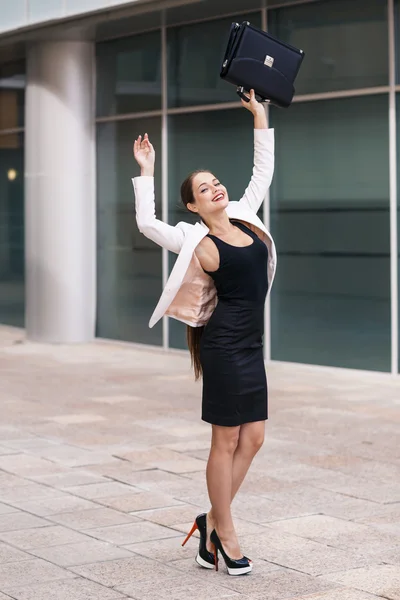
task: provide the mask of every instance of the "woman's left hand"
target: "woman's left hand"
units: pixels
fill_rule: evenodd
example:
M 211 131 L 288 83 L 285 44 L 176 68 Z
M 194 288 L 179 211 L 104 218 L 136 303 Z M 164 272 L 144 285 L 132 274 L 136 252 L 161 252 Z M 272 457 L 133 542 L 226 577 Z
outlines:
M 249 98 L 249 103 L 242 99 L 241 102 L 243 107 L 250 111 L 254 116 L 261 113 L 262 110 L 263 114 L 265 112 L 263 104 L 257 101 L 255 97 L 255 92 L 253 88 L 251 91 L 250 89 L 250 95 L 248 94 L 245 95 Z

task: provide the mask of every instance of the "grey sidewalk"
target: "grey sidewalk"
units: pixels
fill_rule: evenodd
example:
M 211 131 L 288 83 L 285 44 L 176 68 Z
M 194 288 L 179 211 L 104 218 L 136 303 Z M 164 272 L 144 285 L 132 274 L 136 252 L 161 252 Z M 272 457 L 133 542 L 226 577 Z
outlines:
M 209 426 L 200 421 L 200 385 L 193 382 L 187 356 L 102 342 L 79 347 L 54 347 L 20 343 L 21 334 L 5 328 L 0 329 L 0 600 L 11 597 L 20 600 L 115 600 L 129 597 L 138 600 L 288 599 L 337 600 L 400 599 L 400 380 L 389 376 L 276 364 L 269 366 L 270 412 L 266 440 L 233 507 L 242 550 L 255 561 L 252 575 L 240 578 L 229 577 L 222 564 L 219 572 L 204 571 L 194 563 L 197 541 L 193 537 L 184 549 L 180 545 L 195 516 L 208 508 L 204 475 L 209 443 Z

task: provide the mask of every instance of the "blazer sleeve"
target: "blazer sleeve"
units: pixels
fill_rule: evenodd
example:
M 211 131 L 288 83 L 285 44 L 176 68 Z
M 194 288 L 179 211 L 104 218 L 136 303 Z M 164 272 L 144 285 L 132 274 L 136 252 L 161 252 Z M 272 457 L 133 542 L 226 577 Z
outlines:
M 239 203 L 245 207 L 257 212 L 265 198 L 272 181 L 274 170 L 274 129 L 254 129 L 254 164 L 252 178 L 244 194 Z
M 135 199 L 136 219 L 139 231 L 160 246 L 176 253 L 180 253 L 186 235 L 180 225 L 174 226 L 169 225 L 157 219 L 155 213 L 155 203 L 154 178 L 149 176 L 141 176 L 132 179 L 134 189 Z

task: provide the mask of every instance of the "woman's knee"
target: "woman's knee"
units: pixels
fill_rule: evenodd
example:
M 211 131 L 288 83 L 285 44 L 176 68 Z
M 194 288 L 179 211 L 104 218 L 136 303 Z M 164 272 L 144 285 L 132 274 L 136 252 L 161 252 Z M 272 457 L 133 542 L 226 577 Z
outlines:
M 246 424 L 247 426 L 243 426 L 240 432 L 239 441 L 239 448 L 245 452 L 251 455 L 255 455 L 260 450 L 264 443 L 265 435 L 265 427 L 264 423 L 256 423 L 254 424 Z
M 239 443 L 240 427 L 229 427 L 213 426 L 212 440 L 211 447 L 219 451 L 228 453 L 233 454 L 237 448 Z

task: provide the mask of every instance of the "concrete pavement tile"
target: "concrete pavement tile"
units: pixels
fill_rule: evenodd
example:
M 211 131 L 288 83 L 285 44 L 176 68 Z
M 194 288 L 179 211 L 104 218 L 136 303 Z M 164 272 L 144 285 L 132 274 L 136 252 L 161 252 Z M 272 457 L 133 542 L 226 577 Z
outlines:
M 384 506 L 368 500 L 353 498 L 340 493 L 330 492 L 320 489 L 317 492 L 315 487 L 306 485 L 297 485 L 290 489 L 277 492 L 271 491 L 266 493 L 262 493 L 262 496 L 271 500 L 274 504 L 274 508 L 265 522 L 275 520 L 275 515 L 279 514 L 279 508 L 286 513 L 279 518 L 288 518 L 294 516 L 300 516 L 310 514 L 323 514 L 341 518 L 345 517 L 348 520 L 356 520 L 369 515 L 374 514 L 379 510 L 384 510 Z
M 15 502 L 15 506 L 20 509 L 39 516 L 46 516 L 74 510 L 81 510 L 93 508 L 98 508 L 97 504 L 88 501 L 80 498 L 65 494 L 54 498 L 43 498 L 39 500 L 31 501 L 25 501 Z
M 69 471 L 65 473 L 44 476 L 32 477 L 35 481 L 52 487 L 64 490 L 69 487 L 83 484 L 103 482 L 106 481 L 103 477 L 94 474 L 90 472 L 75 470 L 77 471 Z
M 0 600 L 10 600 L 11 598 L 11 596 L 6 595 L 0 592 Z
M 75 467 L 92 465 L 105 463 L 112 459 L 108 453 L 103 451 L 93 451 L 68 445 L 54 445 L 50 447 L 38 448 L 30 450 L 31 453 L 59 464 L 65 466 Z
M 4 456 L 16 454 L 18 453 L 18 451 L 11 448 L 8 448 L 4 446 L 0 446 L 0 456 Z
M 125 495 L 131 493 L 135 493 L 142 492 L 143 490 L 129 485 L 117 482 L 106 482 L 102 483 L 96 483 L 65 488 L 65 491 L 69 493 L 89 500 L 93 499 L 112 497 L 119 495 Z
M 380 596 L 389 600 L 400 600 L 400 565 L 383 565 L 375 566 L 356 569 L 350 569 L 340 573 L 332 573 L 323 577 L 324 580 L 336 582 L 336 583 Z
M 260 495 L 264 494 L 267 495 L 273 492 L 278 493 L 288 490 L 288 494 L 298 485 L 293 482 L 285 481 L 273 478 L 263 474 L 255 472 L 249 472 L 241 488 L 241 492 Z
M 400 566 L 400 550 L 398 546 L 397 547 L 387 548 L 386 548 L 382 551 L 380 555 L 381 561 L 382 562 L 389 564 L 396 565 Z
M 393 547 L 398 546 L 400 552 L 400 538 L 394 530 L 380 531 L 375 527 L 360 524 L 322 515 L 313 515 L 299 518 L 285 520 L 274 523 L 269 523 L 271 528 L 291 534 L 323 543 L 328 543 L 332 546 L 349 549 L 360 553 L 373 554 L 379 554 L 386 549 Z
M 203 439 L 199 434 L 195 439 L 187 440 L 165 445 L 164 447 L 168 449 L 173 450 L 177 452 L 188 453 L 193 451 L 202 450 L 209 450 L 210 446 L 210 435 L 208 431 Z
M 230 577 L 226 584 L 229 588 L 238 592 L 249 598 L 253 598 L 256 594 L 259 599 L 263 596 L 269 600 L 280 600 L 327 590 L 335 587 L 332 583 L 301 573 L 287 569 L 274 570 L 263 572 L 258 572 L 260 562 L 255 561 L 252 573 L 246 577 Z M 221 561 L 220 566 L 225 576 L 225 567 Z
M 132 512 L 161 507 L 178 505 L 182 504 L 180 501 L 175 499 L 171 496 L 159 494 L 151 492 L 144 492 L 140 493 L 136 493 L 108 498 L 97 499 L 99 503 L 123 512 Z
M 106 419 L 100 415 L 93 414 L 73 413 L 51 417 L 46 420 L 53 422 L 64 425 L 69 425 L 91 423 L 97 423 Z
M 172 482 L 159 482 L 158 485 L 146 486 L 152 491 L 156 491 L 159 493 L 165 493 L 179 500 L 183 501 L 190 498 L 187 503 L 198 504 L 198 497 L 206 498 L 206 506 L 209 504 L 208 497 L 205 474 L 202 472 L 200 480 L 193 480 L 189 477 L 194 474 L 192 473 L 180 477 L 180 480 Z M 195 498 L 196 502 L 193 502 L 193 498 Z
M 350 551 L 346 551 L 308 540 L 269 529 L 267 532 L 254 536 L 244 536 L 240 541 L 243 553 L 252 558 L 258 557 L 281 566 L 307 574 L 317 576 L 328 572 L 339 571 L 345 568 L 356 568 L 370 563 L 374 558 L 368 558 Z
M 94 582 L 76 578 L 77 579 L 71 579 L 31 585 L 11 589 L 10 594 L 17 600 L 94 600 L 117 600 L 125 597 L 117 591 L 106 588 Z
M 324 481 L 330 473 L 338 474 L 338 472 L 298 462 L 295 464 L 290 463 L 286 466 L 276 466 L 278 467 L 271 466 L 268 470 L 268 474 L 275 479 L 281 480 L 289 482 L 305 483 L 313 482 L 313 485 L 318 485 L 319 481 Z
M 14 512 L 18 512 L 17 508 L 14 506 L 9 505 L 1 503 L 0 504 L 0 515 L 7 514 Z
M 11 594 L 11 590 L 24 582 L 24 585 L 29 586 L 35 583 L 41 583 L 49 581 L 74 578 L 73 574 L 66 570 L 40 559 L 34 559 L 8 563 L 4 565 L 0 565 L 0 581 L 3 592 Z
M 347 474 L 375 481 L 400 481 L 400 465 L 388 464 L 387 462 L 375 460 L 359 459 L 360 462 L 354 467 L 351 463 L 342 467 L 341 465 L 340 471 Z M 396 410 L 400 413 L 400 411 Z
M 211 600 L 214 598 L 222 598 L 226 599 L 235 598 L 239 599 L 244 597 L 222 585 L 218 585 L 215 580 L 207 582 L 191 581 L 192 578 L 179 576 L 179 578 L 168 580 L 165 587 L 160 586 L 160 582 L 144 582 L 124 585 L 117 588 L 137 600 L 172 600 L 188 600 Z
M 137 471 L 133 471 L 130 469 L 126 469 L 125 473 L 115 473 L 117 474 L 110 473 L 106 469 L 103 474 L 111 477 L 118 481 L 136 486 L 139 488 L 150 490 L 158 490 L 160 485 L 164 484 L 166 485 L 176 483 L 181 484 L 187 480 L 183 477 L 178 475 L 157 469 L 152 469 Z
M 384 506 L 377 507 L 375 511 L 364 517 L 357 520 L 358 523 L 369 525 L 400 525 L 400 505 L 382 505 Z
M 22 485 L 2 488 L 0 483 L 0 500 L 5 503 L 13 505 L 13 502 L 27 501 L 27 499 L 52 498 L 60 497 L 63 494 L 58 490 L 31 482 L 26 482 L 26 485 Z
M 79 510 L 72 512 L 65 512 L 51 515 L 49 519 L 54 522 L 79 531 L 88 530 L 92 528 L 104 527 L 112 525 L 121 525 L 138 521 L 138 519 L 133 516 L 129 515 L 107 508 L 95 507 L 97 508 L 86 510 Z
M 268 516 L 274 509 L 274 503 L 268 498 L 267 498 L 253 494 L 247 494 L 238 492 L 240 493 L 235 498 L 232 504 L 232 513 L 235 518 L 244 518 L 248 521 L 256 523 L 261 523 L 266 521 Z
M 367 526 L 334 517 L 323 515 L 311 515 L 302 517 L 283 520 L 268 524 L 270 528 L 287 533 L 323 543 L 339 539 L 343 537 L 351 537 L 361 533 L 367 538 L 371 528 Z
M 340 470 L 344 467 L 350 467 L 350 470 L 353 470 L 355 466 L 358 473 L 361 464 L 362 465 L 366 460 L 357 456 L 351 456 L 344 454 L 343 455 L 339 453 L 337 454 L 318 455 L 314 456 L 302 457 L 301 461 L 306 464 L 312 465 L 329 469 L 335 469 Z
M 68 567 L 128 557 L 133 555 L 128 548 L 121 548 L 108 543 L 92 539 L 87 539 L 89 541 L 72 544 L 68 543 L 60 546 L 56 546 L 35 548 L 31 550 L 31 554 L 63 567 Z
M 22 451 L 29 452 L 34 449 L 47 447 L 52 448 L 58 446 L 59 442 L 54 440 L 50 440 L 42 437 L 34 437 L 34 438 L 11 440 L 6 442 L 7 447 L 11 448 L 17 451 Z
M 170 417 L 160 417 L 156 420 L 143 420 L 141 423 L 142 426 L 147 428 L 155 435 L 159 445 L 165 445 L 174 441 L 171 439 L 165 438 L 166 441 L 163 441 L 163 437 L 164 432 L 167 432 L 169 437 L 182 438 L 192 438 L 198 435 L 203 435 L 209 433 L 209 426 L 199 420 L 194 421 L 182 418 L 179 412 L 180 416 Z
M 156 461 L 154 464 L 160 469 L 168 472 L 180 474 L 183 473 L 195 472 L 199 471 L 205 474 L 206 464 L 205 460 L 200 460 L 195 458 L 181 457 L 180 460 L 174 460 L 170 461 L 166 460 L 162 461 Z
M 10 562 L 25 560 L 32 559 L 32 556 L 13 547 L 7 544 L 0 542 L 0 564 L 4 564 Z M 1 586 L 1 581 L 0 584 Z
M 210 505 L 205 478 L 204 477 L 203 481 L 189 481 L 185 484 L 179 486 L 179 489 L 175 490 L 171 489 L 171 494 L 183 502 L 197 506 L 201 506 L 206 507 Z M 235 503 L 238 497 L 238 495 L 235 499 Z M 201 512 L 205 512 L 204 510 Z
M 143 447 L 139 450 L 121 451 L 114 452 L 114 456 L 121 458 L 126 461 L 141 465 L 143 469 L 151 467 L 155 467 L 155 463 L 158 461 L 172 460 L 180 460 L 182 457 L 185 458 L 181 453 L 175 452 L 165 447 Z
M 95 402 L 113 405 L 127 402 L 130 403 L 134 403 L 138 402 L 141 403 L 145 401 L 143 398 L 137 396 L 123 395 L 109 395 L 103 396 L 93 397 L 89 399 L 91 402 Z
M 171 537 L 179 537 L 179 533 L 171 529 L 152 523 L 139 522 L 131 524 L 114 526 L 92 529 L 90 531 L 90 535 L 95 538 L 119 545 L 126 545 L 143 541 L 156 540 Z
M 71 571 L 93 581 L 95 581 L 105 586 L 117 588 L 125 584 L 136 584 L 143 581 L 152 581 L 157 582 L 160 587 L 167 587 L 169 579 L 174 579 L 177 575 L 177 571 L 173 568 L 162 564 L 144 557 L 136 556 L 133 558 L 126 558 L 75 567 L 71 567 Z
M 194 450 L 185 453 L 186 458 L 192 458 L 197 459 L 206 463 L 207 463 L 209 457 L 210 449 L 211 448 L 202 448 L 204 449 Z
M 194 558 L 196 556 L 198 548 L 199 540 L 192 537 L 183 548 L 182 545 L 184 538 L 172 537 L 174 538 L 169 538 L 146 542 L 136 543 L 123 547 L 129 550 L 140 555 L 165 563 L 186 558 L 189 555 Z
M 197 515 L 201 513 L 192 505 L 182 504 L 178 506 L 166 508 L 160 508 L 153 510 L 147 510 L 136 512 L 134 515 L 141 519 L 169 527 L 187 522 L 191 522 L 193 523 Z
M 354 477 L 350 475 L 332 471 L 326 471 L 325 477 L 313 478 L 308 478 L 303 482 L 310 483 L 317 488 L 344 494 L 360 499 L 364 499 L 379 503 L 389 503 L 400 502 L 400 487 L 397 481 L 379 481 L 379 479 L 374 480 L 358 477 Z
M 0 471 L 0 488 L 2 493 L 5 489 L 9 489 L 17 487 L 22 487 L 30 485 L 34 485 L 27 479 L 21 475 L 16 475 L 2 471 Z
M 49 522 L 36 516 L 20 511 L 11 513 L 7 514 L 0 515 L 0 533 L 9 531 L 20 530 L 36 527 L 45 527 L 49 525 Z
M 297 597 L 291 600 L 374 600 L 378 600 L 377 596 L 373 595 L 353 589 L 340 587 L 339 588 L 325 592 L 303 596 Z
M 33 548 L 55 546 L 63 544 L 76 543 L 88 541 L 88 537 L 84 535 L 61 526 L 53 526 L 49 524 L 47 527 L 28 529 L 17 531 L 5 532 L 0 535 L 0 539 L 19 548 L 28 550 Z
M 36 439 L 36 436 L 31 435 L 27 432 L 20 428 L 8 425 L 2 425 L 0 428 L 0 438 L 3 443 L 7 440 L 19 440 Z
M 59 466 L 52 462 L 26 453 L 20 453 L 7 456 L 0 456 L 0 469 L 13 474 L 30 476 L 37 475 L 44 475 L 57 472 L 61 469 Z

